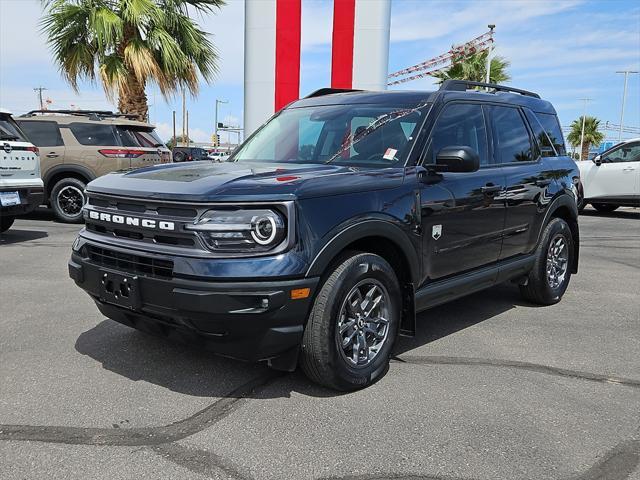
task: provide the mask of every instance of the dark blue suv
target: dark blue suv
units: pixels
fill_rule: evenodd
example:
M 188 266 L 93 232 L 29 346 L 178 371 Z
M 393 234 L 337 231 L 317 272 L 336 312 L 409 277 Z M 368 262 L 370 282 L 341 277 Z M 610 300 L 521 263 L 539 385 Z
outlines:
M 363 387 L 384 375 L 397 335 L 415 333 L 415 313 L 505 281 L 516 281 L 526 299 L 545 306 L 559 301 L 577 268 L 579 244 L 576 201 L 579 176 L 575 163 L 566 155 L 563 138 L 553 106 L 533 93 L 502 86 L 447 80 L 437 92 L 379 92 L 320 90 L 278 112 L 237 150 L 226 164 L 198 162 L 157 166 L 99 177 L 87 186 L 86 225 L 75 241 L 69 267 L 70 277 L 93 298 L 103 315 L 140 330 L 195 342 L 222 355 L 253 361 L 267 361 L 274 369 L 293 370 L 299 362 L 312 380 L 341 391 Z

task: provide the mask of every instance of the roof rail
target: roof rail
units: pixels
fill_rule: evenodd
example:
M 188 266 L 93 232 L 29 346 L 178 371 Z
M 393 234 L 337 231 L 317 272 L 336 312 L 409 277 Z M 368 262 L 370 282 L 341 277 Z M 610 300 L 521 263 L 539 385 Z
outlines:
M 124 118 L 134 120 L 138 120 L 138 116 L 134 114 L 116 113 L 105 110 L 46 110 L 42 109 L 40 110 L 32 110 L 21 116 L 24 117 L 30 117 L 35 116 L 38 114 L 44 114 L 48 113 L 87 116 L 94 120 L 100 120 L 103 118 Z
M 340 93 L 344 93 L 362 91 L 358 89 L 352 89 L 332 88 L 324 87 L 326 88 L 321 88 L 312 92 L 303 98 L 312 98 L 331 94 Z
M 473 87 L 484 87 L 496 91 L 500 91 L 511 92 L 539 99 L 540 97 L 537 93 L 502 85 L 489 83 L 461 80 L 447 80 L 442 83 L 438 91 L 465 91 Z

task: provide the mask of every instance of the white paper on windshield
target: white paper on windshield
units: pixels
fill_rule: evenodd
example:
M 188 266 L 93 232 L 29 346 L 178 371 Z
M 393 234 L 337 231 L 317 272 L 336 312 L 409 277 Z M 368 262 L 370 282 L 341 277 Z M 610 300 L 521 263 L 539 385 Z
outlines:
M 397 150 L 392 148 L 387 148 L 387 149 L 384 155 L 383 156 L 384 159 L 388 160 L 392 160 L 394 159 L 397 152 Z

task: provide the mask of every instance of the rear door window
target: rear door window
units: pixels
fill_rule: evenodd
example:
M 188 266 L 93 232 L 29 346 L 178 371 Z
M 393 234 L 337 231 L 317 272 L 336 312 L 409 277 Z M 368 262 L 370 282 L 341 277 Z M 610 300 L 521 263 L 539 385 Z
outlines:
M 120 146 L 121 144 L 117 136 L 115 129 L 112 125 L 93 123 L 71 123 L 69 127 L 74 136 L 80 144 L 90 146 Z
M 531 140 L 530 135 L 520 112 L 517 108 L 498 106 L 489 106 L 492 127 L 495 161 L 500 164 L 505 164 L 519 162 L 529 162 L 537 159 Z
M 47 121 L 19 121 L 20 127 L 24 131 L 31 142 L 38 147 L 49 147 L 64 146 L 63 142 L 57 122 Z
M 554 143 L 553 143 L 533 112 L 528 109 L 524 109 L 525 115 L 539 147 L 541 152 L 541 156 L 546 157 L 553 157 L 557 156 Z

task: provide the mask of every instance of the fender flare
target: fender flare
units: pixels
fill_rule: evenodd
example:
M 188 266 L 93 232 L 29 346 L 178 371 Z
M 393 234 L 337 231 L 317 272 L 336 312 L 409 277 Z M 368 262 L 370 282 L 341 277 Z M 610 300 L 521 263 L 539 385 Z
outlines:
M 53 185 L 49 185 L 50 180 L 56 175 L 60 173 L 72 173 L 79 174 L 86 178 L 88 183 L 89 182 L 96 178 L 95 174 L 89 169 L 81 165 L 73 164 L 61 164 L 53 167 L 47 171 L 43 178 L 44 183 L 46 192 L 49 193 L 52 186 Z
M 566 207 L 569 211 L 573 224 L 569 224 L 572 234 L 574 242 L 574 259 L 572 273 L 577 273 L 579 257 L 580 244 L 578 222 L 578 218 L 579 214 L 576 201 L 573 196 L 566 194 L 562 194 L 555 198 L 548 207 L 542 223 L 542 227 L 538 233 L 536 245 L 537 243 L 538 246 L 544 229 L 557 210 L 562 207 Z
M 358 240 L 368 237 L 382 237 L 394 243 L 403 254 L 409 267 L 411 281 L 415 284 L 419 283 L 420 269 L 420 258 L 416 249 L 409 239 L 407 235 L 400 227 L 389 221 L 380 219 L 368 219 L 360 221 L 342 229 L 329 240 L 316 255 L 311 262 L 306 273 L 306 277 L 321 276 L 336 256 L 350 244 Z

